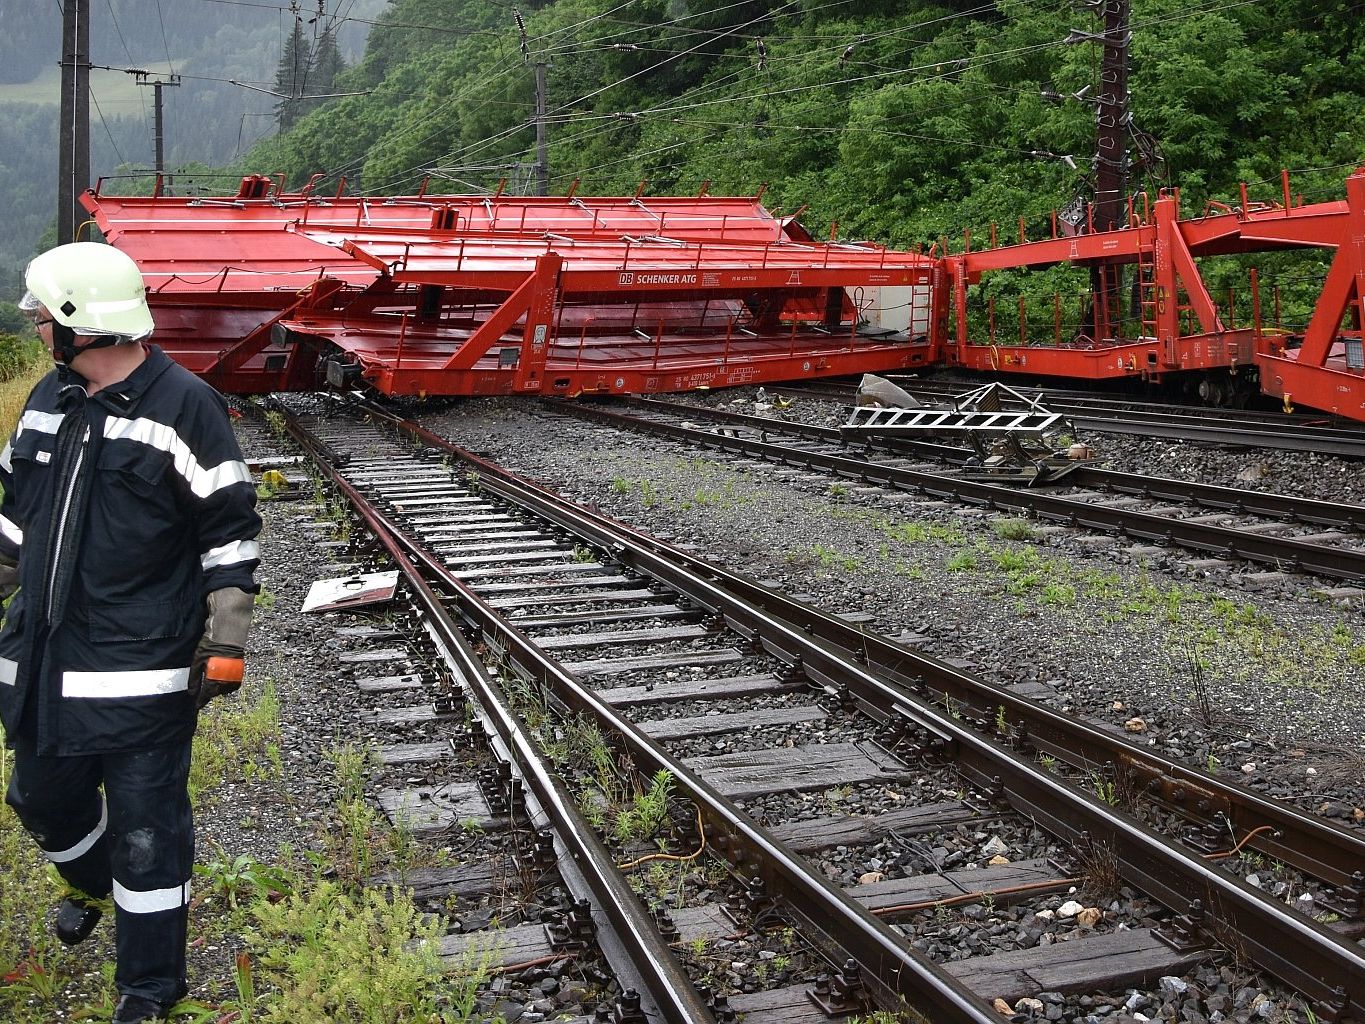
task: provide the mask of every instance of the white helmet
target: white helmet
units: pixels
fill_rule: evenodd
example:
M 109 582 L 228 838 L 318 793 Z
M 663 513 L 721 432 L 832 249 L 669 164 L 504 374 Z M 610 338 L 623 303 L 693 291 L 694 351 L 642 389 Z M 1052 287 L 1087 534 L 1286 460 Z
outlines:
M 137 341 L 153 333 L 154 323 L 145 299 L 146 287 L 136 263 L 125 253 L 106 243 L 78 242 L 56 247 L 34 258 L 25 271 L 26 292 L 19 307 L 28 312 L 44 306 L 56 321 L 79 336 L 113 336 L 122 341 Z

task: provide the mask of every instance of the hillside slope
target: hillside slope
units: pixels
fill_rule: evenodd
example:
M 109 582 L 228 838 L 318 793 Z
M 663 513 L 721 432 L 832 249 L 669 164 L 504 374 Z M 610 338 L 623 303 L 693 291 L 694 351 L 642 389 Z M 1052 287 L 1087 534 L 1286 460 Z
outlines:
M 1095 141 L 1094 108 L 1083 101 L 1046 102 L 1042 92 L 1099 94 L 1097 46 L 1062 43 L 1071 28 L 1100 31 L 1098 19 L 1057 0 L 919 0 L 687 2 L 683 0 L 558 0 L 526 13 L 524 38 L 511 8 L 495 0 L 396 0 L 345 85 L 369 94 L 337 101 L 251 152 L 241 167 L 287 171 L 295 181 L 318 170 L 375 194 L 413 189 L 430 172 L 447 191 L 492 187 L 503 177 L 514 191 L 530 191 L 534 153 L 534 62 L 547 62 L 551 190 L 626 193 L 648 178 L 650 191 L 753 193 L 766 182 L 772 205 L 810 205 L 804 220 L 818 233 L 837 220 L 842 234 L 909 244 L 1027 218 L 1038 222 L 1086 187 Z M 1342 174 L 1365 156 L 1365 111 L 1357 90 L 1365 68 L 1365 3 L 1340 0 L 1133 0 L 1131 89 L 1135 126 L 1155 141 L 1164 160 L 1134 169 L 1133 188 L 1180 185 L 1188 211 L 1234 191 L 1238 179 L 1277 185 L 1280 167 L 1329 169 L 1296 179 L 1301 189 L 1339 195 Z

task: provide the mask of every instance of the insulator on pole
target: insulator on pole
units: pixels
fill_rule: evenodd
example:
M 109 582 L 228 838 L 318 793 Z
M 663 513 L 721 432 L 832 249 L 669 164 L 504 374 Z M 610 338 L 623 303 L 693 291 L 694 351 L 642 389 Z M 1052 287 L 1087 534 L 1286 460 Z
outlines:
M 513 8 L 513 15 L 519 34 L 519 49 L 523 56 L 524 60 L 529 60 L 529 42 L 524 19 L 519 9 Z

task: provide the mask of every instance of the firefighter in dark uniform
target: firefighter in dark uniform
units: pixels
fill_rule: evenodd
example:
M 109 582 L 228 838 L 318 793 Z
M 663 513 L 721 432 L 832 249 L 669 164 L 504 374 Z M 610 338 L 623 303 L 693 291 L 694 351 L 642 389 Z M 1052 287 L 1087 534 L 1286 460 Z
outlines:
M 101 917 L 97 901 L 112 895 L 116 921 L 116 1023 L 162 1019 L 185 993 L 186 936 L 194 840 L 187 781 L 198 711 L 210 698 L 240 685 L 259 554 L 255 493 L 221 395 L 143 340 L 153 329 L 142 277 L 131 257 L 106 244 L 78 243 L 53 248 L 28 265 L 24 303 L 58 366 L 35 387 L 0 459 L 0 595 L 13 595 L 0 634 L 0 717 L 15 759 L 6 801 L 73 891 L 58 908 L 56 934 L 69 945 L 85 940 Z

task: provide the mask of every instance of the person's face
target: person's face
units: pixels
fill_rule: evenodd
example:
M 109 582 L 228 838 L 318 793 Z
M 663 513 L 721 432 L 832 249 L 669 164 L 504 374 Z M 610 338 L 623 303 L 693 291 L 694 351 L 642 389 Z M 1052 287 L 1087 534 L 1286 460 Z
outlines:
M 40 338 L 51 355 L 53 349 L 53 335 L 52 326 L 55 321 L 45 307 L 40 306 L 29 314 L 30 318 L 34 325 Z

